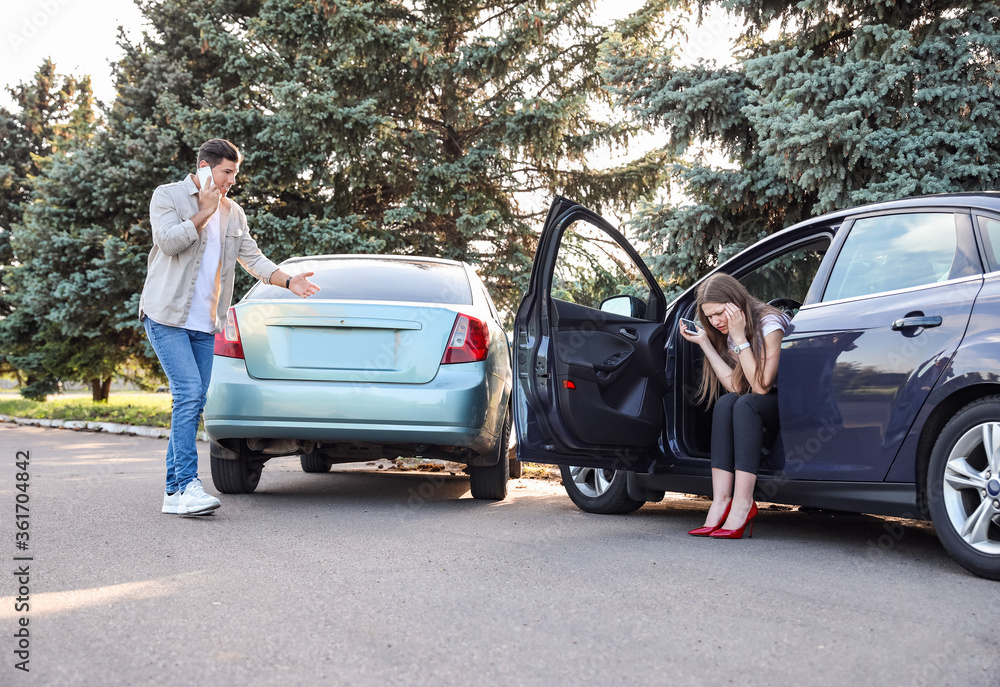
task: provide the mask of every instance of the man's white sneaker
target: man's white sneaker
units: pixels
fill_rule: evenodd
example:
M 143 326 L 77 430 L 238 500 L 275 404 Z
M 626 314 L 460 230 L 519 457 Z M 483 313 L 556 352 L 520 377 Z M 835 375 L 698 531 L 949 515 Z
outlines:
M 161 512 L 167 514 L 177 514 L 178 510 L 179 500 L 181 495 L 180 490 L 172 494 L 164 493 L 163 504 Z
M 220 507 L 221 503 L 217 498 L 204 492 L 200 481 L 195 480 L 188 484 L 179 499 L 177 513 L 180 514 L 195 515 L 208 513 Z

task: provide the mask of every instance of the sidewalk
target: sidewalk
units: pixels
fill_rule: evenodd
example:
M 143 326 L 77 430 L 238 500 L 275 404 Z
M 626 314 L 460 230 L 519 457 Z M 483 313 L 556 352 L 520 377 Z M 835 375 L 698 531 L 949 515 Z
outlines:
M 0 414 L 0 422 L 8 422 L 16 424 L 66 429 L 105 432 L 115 434 L 133 435 L 157 438 L 169 438 L 170 432 L 169 428 L 138 426 L 106 422 L 22 418 Z M 197 440 L 206 442 L 210 440 L 204 431 L 199 431 Z

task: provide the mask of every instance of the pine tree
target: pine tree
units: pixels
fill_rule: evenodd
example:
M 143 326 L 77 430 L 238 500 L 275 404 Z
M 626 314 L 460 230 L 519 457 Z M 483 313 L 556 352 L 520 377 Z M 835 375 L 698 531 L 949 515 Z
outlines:
M 758 238 L 813 215 L 874 201 L 933 193 L 996 189 L 1000 176 L 1000 6 L 991 2 L 906 1 L 776 2 L 729 0 L 722 2 L 677 3 L 690 12 L 720 4 L 745 22 L 735 66 L 721 67 L 707 62 L 680 65 L 672 45 L 642 39 L 616 38 L 606 46 L 604 72 L 620 106 L 628 109 L 638 122 L 666 129 L 664 151 L 689 158 L 672 168 L 673 199 L 650 199 L 633 218 L 633 228 L 652 245 L 654 269 L 679 287 Z M 715 168 L 695 152 L 705 145 L 719 148 L 733 164 Z M 771 26 L 781 27 L 777 37 L 766 41 L 764 35 Z
M 636 128 L 595 116 L 596 105 L 609 102 L 596 68 L 605 27 L 592 22 L 593 0 L 360 2 L 348 0 L 265 0 L 261 2 L 177 2 L 148 3 L 144 10 L 158 32 L 126 57 L 118 106 L 134 130 L 174 137 L 175 164 L 187 170 L 198 142 L 213 136 L 228 138 L 245 148 L 246 158 L 234 197 L 247 208 L 254 234 L 265 253 L 278 260 L 294 255 L 348 252 L 392 252 L 467 260 L 476 264 L 502 309 L 513 309 L 530 272 L 536 226 L 547 208 L 533 200 L 540 194 L 563 192 L 599 208 L 625 208 L 659 181 L 663 162 L 658 152 L 618 170 L 592 168 L 595 153 L 626 144 Z M 616 26 L 624 37 L 647 37 L 653 32 L 668 2 L 651 0 L 643 10 Z
M 24 207 L 30 199 L 33 178 L 41 173 L 44 162 L 54 153 L 88 137 L 96 126 L 93 98 L 89 77 L 81 78 L 57 74 L 55 64 L 46 58 L 31 80 L 6 89 L 16 105 L 15 113 L 0 106 L 0 317 L 10 312 L 5 298 L 6 286 L 4 271 L 13 261 L 10 239 L 14 226 L 21 223 Z
M 19 261 L 19 310 L 0 324 L 0 338 L 33 344 L 31 365 L 59 378 L 93 380 L 95 398 L 106 397 L 107 379 L 129 361 L 158 370 L 135 315 L 151 242 L 148 218 L 149 197 L 156 185 L 181 178 L 193 169 L 198 145 L 212 137 L 230 138 L 247 153 L 233 197 L 246 208 L 258 245 L 275 261 L 306 254 L 372 252 L 430 255 L 477 262 L 500 307 L 511 311 L 529 274 L 534 244 L 533 227 L 545 214 L 532 195 L 560 191 L 599 207 L 623 208 L 662 178 L 658 152 L 618 170 L 591 168 L 595 152 L 626 144 L 636 127 L 593 116 L 594 106 L 609 102 L 596 70 L 604 27 L 592 23 L 593 0 L 362 2 L 355 0 L 160 0 L 141 5 L 152 28 L 137 45 L 121 39 L 125 56 L 116 66 L 117 96 L 102 127 L 82 146 L 55 157 L 37 183 L 14 247 Z M 642 11 L 616 25 L 623 37 L 644 37 L 654 32 L 667 0 L 650 0 Z M 252 283 L 240 270 L 237 292 Z
M 47 171 L 53 155 L 67 152 L 89 139 L 98 124 L 89 77 L 78 78 L 57 73 L 55 64 L 48 59 L 43 62 L 30 81 L 7 89 L 16 106 L 15 112 L 0 107 L 0 319 L 0 370 L 23 375 L 28 396 L 41 397 L 55 389 L 58 375 L 45 365 L 46 355 L 39 349 L 44 343 L 35 337 L 46 323 L 27 308 L 12 316 L 14 305 L 31 297 L 23 289 L 12 267 L 15 262 L 13 237 L 23 231 L 24 212 L 29 203 L 37 179 Z
M 100 163 L 109 137 L 99 133 L 87 146 L 55 156 L 35 183 L 31 202 L 24 210 L 24 224 L 14 235 L 13 246 L 19 265 L 12 271 L 10 296 L 14 311 L 0 323 L 0 342 L 14 341 L 10 361 L 23 370 L 43 370 L 49 378 L 90 382 L 94 402 L 108 400 L 112 378 L 130 361 L 151 367 L 154 360 L 142 333 L 135 325 L 138 293 L 142 286 L 147 253 L 134 238 L 148 234 L 135 223 L 135 207 L 129 208 L 121 187 L 130 183 L 127 170 Z M 38 394 L 50 389 L 43 385 Z
M 594 115 L 596 105 L 609 103 L 596 68 L 605 28 L 592 22 L 593 0 L 361 2 L 356 0 L 165 0 L 141 5 L 152 28 L 139 43 L 120 42 L 125 54 L 116 67 L 117 96 L 104 125 L 85 145 L 55 158 L 38 183 L 15 248 L 23 265 L 21 317 L 8 317 L 0 328 L 32 339 L 45 370 L 63 377 L 104 381 L 128 360 L 157 368 L 135 312 L 151 243 L 147 204 L 154 187 L 192 172 L 199 144 L 216 136 L 234 141 L 247 154 L 232 195 L 247 211 L 250 227 L 263 251 L 276 262 L 295 255 L 368 252 L 429 255 L 476 262 L 501 309 L 512 310 L 529 275 L 535 228 L 545 214 L 535 195 L 561 191 L 599 208 L 624 208 L 660 181 L 663 165 L 658 151 L 621 169 L 593 168 L 594 154 L 627 144 L 637 127 Z M 668 1 L 650 0 L 645 8 L 615 26 L 623 37 L 647 37 L 653 33 Z M 250 285 L 250 278 L 238 270 L 237 292 Z

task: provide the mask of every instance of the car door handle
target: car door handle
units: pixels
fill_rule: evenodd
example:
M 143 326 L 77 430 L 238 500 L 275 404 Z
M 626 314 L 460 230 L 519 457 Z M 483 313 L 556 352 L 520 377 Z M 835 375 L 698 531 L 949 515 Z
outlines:
M 943 321 L 941 316 L 918 316 L 914 317 L 904 317 L 893 322 L 891 328 L 896 331 L 904 329 L 921 327 L 922 328 L 928 328 L 940 326 Z
M 624 327 L 619 328 L 619 333 L 632 341 L 639 341 L 639 334 L 637 330 L 630 328 Z

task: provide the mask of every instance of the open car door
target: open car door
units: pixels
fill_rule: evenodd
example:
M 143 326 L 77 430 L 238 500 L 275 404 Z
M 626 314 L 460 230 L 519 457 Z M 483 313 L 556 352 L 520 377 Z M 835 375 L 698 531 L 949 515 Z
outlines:
M 663 427 L 665 308 L 664 294 L 638 254 L 615 228 L 591 211 L 564 198 L 556 197 L 550 208 L 536 252 L 528 289 L 515 318 L 514 402 L 518 460 L 523 461 L 634 470 L 645 469 L 658 444 Z

